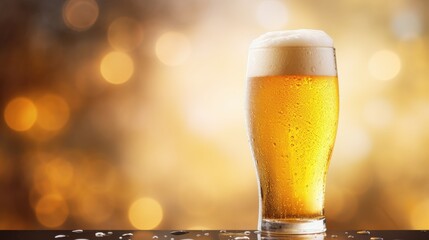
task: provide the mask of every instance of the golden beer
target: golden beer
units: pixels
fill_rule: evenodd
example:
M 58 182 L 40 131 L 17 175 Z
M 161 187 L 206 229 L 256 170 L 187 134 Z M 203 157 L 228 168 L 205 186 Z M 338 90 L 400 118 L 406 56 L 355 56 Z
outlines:
M 332 47 L 305 46 L 303 47 L 291 46 L 252 47 L 249 54 L 248 75 L 247 115 L 249 135 L 259 179 L 260 191 L 260 228 L 267 232 L 293 234 L 324 232 L 326 230 L 324 214 L 324 202 L 326 178 L 329 162 L 335 140 L 338 121 L 338 84 L 335 63 L 335 53 Z

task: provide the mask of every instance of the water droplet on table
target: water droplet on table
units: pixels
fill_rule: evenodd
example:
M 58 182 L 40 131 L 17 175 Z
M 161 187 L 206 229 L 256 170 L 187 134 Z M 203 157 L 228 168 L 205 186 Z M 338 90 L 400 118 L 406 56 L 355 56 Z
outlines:
M 106 236 L 106 234 L 102 232 L 96 232 L 95 235 L 97 237 L 102 237 Z
M 123 234 L 121 235 L 123 236 L 133 236 L 133 233 L 125 233 Z
M 354 236 L 352 235 L 348 235 L 348 238 L 354 238 Z
M 81 233 L 84 231 L 81 229 L 75 229 L 77 230 L 72 230 L 73 233 Z
M 204 236 L 209 236 L 209 235 L 208 231 L 207 233 L 204 233 Z
M 381 237 L 371 237 L 370 240 L 383 240 L 383 238 Z
M 370 231 L 366 230 L 360 230 L 362 231 L 357 231 L 357 234 L 365 235 L 369 235 L 370 233 Z
M 158 239 L 158 236 L 156 235 L 151 238 L 153 239 Z
M 220 233 L 226 233 L 226 230 L 220 230 Z
M 53 238 L 63 238 L 68 236 L 61 234 L 59 235 L 57 235 Z
M 252 233 L 249 231 L 245 231 L 244 234 L 246 235 L 250 235 Z
M 256 234 L 261 234 L 261 231 L 257 230 L 253 232 Z
M 189 233 L 190 232 L 182 230 L 179 230 L 175 231 L 171 231 L 170 234 L 175 235 L 181 235 Z
M 249 240 L 250 238 L 246 236 L 238 236 L 233 239 L 235 240 Z
M 339 236 L 337 235 L 331 235 L 331 238 L 337 238 Z

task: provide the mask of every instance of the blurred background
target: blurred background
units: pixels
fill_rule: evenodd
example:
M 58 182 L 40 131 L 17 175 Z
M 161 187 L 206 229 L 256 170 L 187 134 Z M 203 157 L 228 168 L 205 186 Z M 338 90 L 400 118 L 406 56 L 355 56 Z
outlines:
M 3 0 L 0 6 L 0 229 L 68 229 L 73 228 L 130 229 L 254 229 L 257 225 L 257 189 L 255 172 L 246 135 L 244 104 L 245 96 L 247 49 L 252 39 L 267 31 L 284 29 L 311 28 L 322 29 L 332 36 L 336 45 L 341 97 L 339 130 L 328 176 L 326 212 L 329 229 L 429 229 L 429 201 L 429 2 L 422 0 L 343 1 L 325 0 L 318 1 L 244 0 L 228 1 L 200 0 L 123 0 L 56 0 Z

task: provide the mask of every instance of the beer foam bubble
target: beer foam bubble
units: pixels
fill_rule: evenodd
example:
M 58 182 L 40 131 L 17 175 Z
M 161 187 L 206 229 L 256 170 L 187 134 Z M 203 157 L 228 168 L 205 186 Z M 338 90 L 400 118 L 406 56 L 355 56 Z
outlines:
M 333 41 L 331 37 L 323 31 L 319 30 L 305 29 L 299 29 L 297 30 L 279 31 L 269 32 L 262 35 L 254 40 L 251 45 L 251 48 L 278 47 L 286 46 L 293 47 L 333 47 Z
M 248 58 L 247 73 L 248 77 L 276 76 L 281 75 L 297 75 L 320 76 L 336 76 L 337 72 L 336 66 L 335 51 L 333 47 L 333 40 L 325 32 L 318 30 L 300 29 L 302 30 L 295 30 L 271 32 L 262 35 L 253 41 L 251 45 Z

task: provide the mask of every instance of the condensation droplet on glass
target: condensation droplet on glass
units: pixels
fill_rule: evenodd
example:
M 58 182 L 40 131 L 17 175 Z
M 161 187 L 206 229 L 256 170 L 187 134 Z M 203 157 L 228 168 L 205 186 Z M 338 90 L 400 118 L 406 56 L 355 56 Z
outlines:
M 158 239 L 158 237 L 159 236 L 155 235 L 151 238 L 154 239 Z
M 255 234 L 261 234 L 261 231 L 259 230 L 254 231 Z

